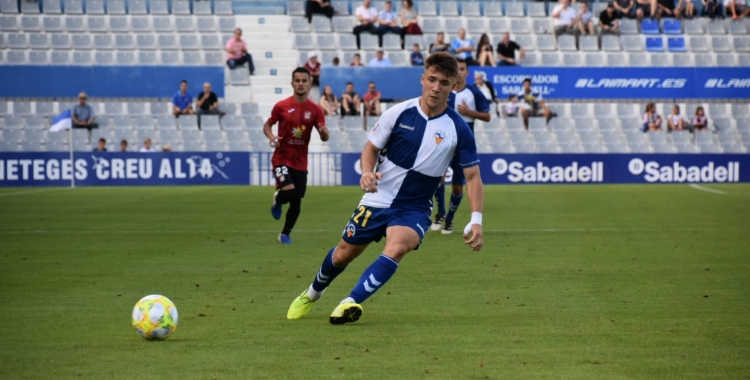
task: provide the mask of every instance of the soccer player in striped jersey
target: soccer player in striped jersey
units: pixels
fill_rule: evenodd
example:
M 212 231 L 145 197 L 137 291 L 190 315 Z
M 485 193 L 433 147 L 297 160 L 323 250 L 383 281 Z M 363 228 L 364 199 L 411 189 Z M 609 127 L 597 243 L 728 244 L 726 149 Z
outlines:
M 377 242 L 387 235 L 387 241 L 383 252 L 365 271 L 350 293 L 335 309 L 328 320 L 332 325 L 358 321 L 362 313 L 362 302 L 384 286 L 393 275 L 406 254 L 420 247 L 431 220 L 432 197 L 452 159 L 457 156 L 466 178 L 472 213 L 471 220 L 464 230 L 465 243 L 474 251 L 479 251 L 484 244 L 482 228 L 483 188 L 474 138 L 467 124 L 456 111 L 446 105 L 455 81 L 458 64 L 453 56 L 447 53 L 434 53 L 426 61 L 421 80 L 423 88 L 421 97 L 405 101 L 387 110 L 372 129 L 361 157 L 362 176 L 359 184 L 365 194 L 345 227 L 338 245 L 329 250 L 312 284 L 290 305 L 287 319 L 298 319 L 304 317 L 336 277 L 373 242 Z
M 283 204 L 290 204 L 284 226 L 277 240 L 283 244 L 292 244 L 290 234 L 301 212 L 301 201 L 305 194 L 307 184 L 308 148 L 313 128 L 317 129 L 322 141 L 327 141 L 329 137 L 329 132 L 325 125 L 325 119 L 323 111 L 320 106 L 308 98 L 312 83 L 312 77 L 310 71 L 303 67 L 293 70 L 291 84 L 294 90 L 294 95 L 275 104 L 271 116 L 264 125 L 264 132 L 270 144 L 275 150 L 272 157 L 273 172 L 276 180 L 277 186 L 271 211 L 273 218 L 277 220 L 281 218 Z M 278 122 L 278 137 L 272 133 L 272 126 Z
M 448 105 L 459 113 L 473 133 L 475 118 L 489 123 L 491 117 L 489 103 L 484 95 L 475 85 L 467 84 L 468 68 L 465 61 L 458 60 L 458 71 L 454 88 L 448 99 Z M 437 201 L 437 210 L 434 222 L 431 226 L 432 231 L 438 231 L 442 228 L 442 234 L 451 234 L 453 230 L 453 219 L 463 197 L 463 189 L 465 182 L 462 169 L 457 157 L 455 157 L 450 166 L 453 171 L 452 182 L 452 190 L 448 214 L 445 210 L 445 186 L 443 181 L 435 194 Z

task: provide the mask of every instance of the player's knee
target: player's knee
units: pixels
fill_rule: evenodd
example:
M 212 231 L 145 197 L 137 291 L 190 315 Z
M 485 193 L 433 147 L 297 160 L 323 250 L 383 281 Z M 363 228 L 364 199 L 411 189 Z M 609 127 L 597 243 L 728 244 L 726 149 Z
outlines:
M 452 186 L 452 191 L 453 195 L 458 196 L 463 194 L 463 187 L 464 186 L 455 184 L 453 185 Z
M 359 256 L 364 250 L 367 246 L 359 246 L 353 245 L 348 243 L 342 239 L 334 251 L 332 260 L 334 265 L 339 266 L 343 266 L 347 265 Z

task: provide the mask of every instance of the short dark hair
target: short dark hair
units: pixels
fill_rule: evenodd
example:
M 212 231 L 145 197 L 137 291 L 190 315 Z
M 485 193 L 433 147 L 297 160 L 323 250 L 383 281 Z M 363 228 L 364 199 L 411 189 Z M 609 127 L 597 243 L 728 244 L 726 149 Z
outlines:
M 303 67 L 297 67 L 292 73 L 292 79 L 294 79 L 294 75 L 298 73 L 301 73 L 306 74 L 309 76 L 311 76 L 311 72 L 307 68 Z
M 531 82 L 531 78 L 528 78 L 528 77 L 524 79 L 523 83 L 529 82 L 531 85 L 532 80 Z
M 511 99 L 518 97 L 514 94 L 510 94 L 508 99 L 511 100 L 513 100 Z
M 184 79 L 180 81 L 181 85 L 183 83 L 188 84 L 188 81 Z
M 331 62 L 338 63 L 340 62 L 339 57 L 335 57 L 331 60 L 333 61 Z
M 360 57 L 362 56 L 358 53 L 356 53 L 352 56 L 355 57 Z
M 414 47 L 415 46 L 419 47 L 421 45 L 418 43 L 416 43 L 412 46 Z
M 102 142 L 106 144 L 106 140 L 105 138 L 101 138 L 97 141 L 100 142 Z
M 468 64 L 466 60 L 462 59 L 456 59 L 457 64 L 460 63 L 462 63 L 468 66 Z
M 614 4 L 611 2 L 607 4 L 607 8 L 611 8 L 614 9 Z
M 413 0 L 403 0 L 406 1 L 409 6 L 409 7 L 413 7 Z
M 432 67 L 451 78 L 455 78 L 457 74 L 458 70 L 458 65 L 457 61 L 455 57 L 449 53 L 445 52 L 437 52 L 429 56 L 425 62 L 425 71 Z
M 121 139 L 120 145 L 124 144 L 125 145 L 127 146 L 128 145 L 128 141 L 124 139 L 122 141 Z
M 391 4 L 393 3 L 389 0 L 384 3 L 386 4 Z
M 346 86 L 350 85 L 354 86 L 353 82 L 348 82 L 347 81 Z

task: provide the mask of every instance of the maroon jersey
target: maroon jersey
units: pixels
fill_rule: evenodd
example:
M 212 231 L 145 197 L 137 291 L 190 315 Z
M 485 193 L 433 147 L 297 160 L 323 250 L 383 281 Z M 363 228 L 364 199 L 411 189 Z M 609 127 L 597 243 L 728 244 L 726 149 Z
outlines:
M 284 165 L 292 169 L 303 171 L 308 171 L 308 147 L 313 127 L 319 129 L 325 126 L 325 118 L 321 107 L 309 99 L 304 103 L 297 103 L 293 96 L 276 103 L 267 122 L 270 126 L 279 123 L 278 132 L 280 147 L 276 148 L 272 158 L 272 166 Z

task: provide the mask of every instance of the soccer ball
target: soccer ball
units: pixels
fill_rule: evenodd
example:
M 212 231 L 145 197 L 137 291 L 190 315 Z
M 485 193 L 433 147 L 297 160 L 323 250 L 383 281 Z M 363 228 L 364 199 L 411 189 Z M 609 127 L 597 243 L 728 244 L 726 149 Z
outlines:
M 148 295 L 137 302 L 132 313 L 132 323 L 139 335 L 148 340 L 163 340 L 170 336 L 176 328 L 178 323 L 178 312 L 173 302 L 166 297 L 159 295 Z

